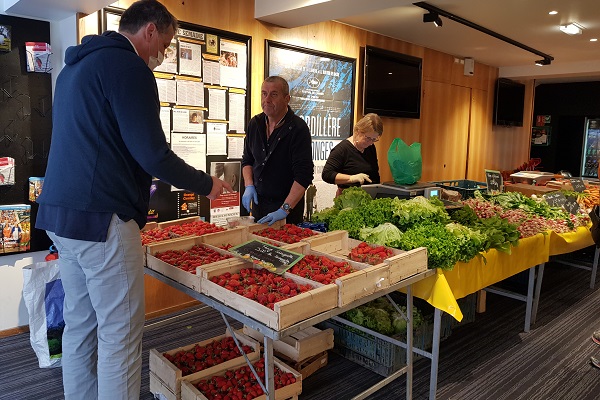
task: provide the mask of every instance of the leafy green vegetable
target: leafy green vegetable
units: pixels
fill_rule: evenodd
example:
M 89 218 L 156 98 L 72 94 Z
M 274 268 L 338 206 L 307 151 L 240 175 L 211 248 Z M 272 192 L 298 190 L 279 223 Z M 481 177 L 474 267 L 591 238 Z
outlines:
M 386 335 L 391 335 L 402 334 L 406 332 L 407 324 L 405 317 L 407 310 L 405 306 L 399 306 L 400 309 L 404 316 L 395 309 L 386 297 L 381 297 L 370 302 L 344 313 L 343 317 L 354 323 L 365 327 Z M 413 307 L 413 329 L 418 329 L 425 320 L 417 307 Z
M 359 239 L 371 244 L 375 244 L 383 246 L 394 247 L 398 247 L 400 244 L 400 240 L 402 236 L 400 229 L 393 224 L 388 222 L 386 222 L 374 228 L 366 227 L 359 230 Z
M 336 216 L 332 218 L 329 224 L 329 230 L 344 230 L 348 231 L 348 235 L 352 238 L 358 239 L 360 230 L 365 227 L 364 219 L 361 212 L 359 208 L 347 208 L 341 210 Z
M 393 214 L 398 220 L 397 225 L 402 230 L 424 222 L 429 223 L 437 223 L 444 224 L 448 222 L 450 218 L 443 205 L 439 205 L 439 200 L 430 201 L 422 196 L 418 196 L 408 200 L 396 198 L 392 199 L 392 210 Z
M 334 207 L 329 207 L 331 208 L 326 208 L 320 211 L 313 214 L 312 213 L 311 222 L 316 223 L 322 222 L 328 224 L 329 224 L 332 218 L 336 216 L 339 212 L 340 210 Z
M 467 262 L 474 258 L 476 256 L 481 255 L 481 252 L 485 251 L 485 247 L 488 239 L 486 235 L 477 230 L 475 230 L 457 223 L 450 223 L 446 225 L 446 229 L 450 232 L 457 238 L 459 246 L 459 254 L 458 261 Z
M 400 248 L 404 250 L 411 250 L 420 247 L 426 247 L 428 255 L 428 269 L 439 268 L 451 270 L 460 257 L 460 246 L 456 237 L 441 224 L 419 224 L 405 231 L 400 241 Z
M 470 226 L 476 223 L 479 218 L 475 212 L 471 207 L 467 206 L 463 206 L 463 207 L 455 210 L 450 213 L 451 220 L 465 226 Z
M 394 222 L 394 218 L 392 210 L 392 198 L 379 198 L 371 201 L 360 207 L 367 227 L 375 227 L 386 222 Z
M 340 210 L 347 208 L 357 208 L 368 203 L 372 201 L 371 196 L 363 189 L 359 187 L 350 187 L 343 190 L 341 195 L 334 199 L 334 207 Z
M 494 248 L 500 251 L 510 254 L 511 252 L 511 246 L 517 246 L 520 234 L 515 225 L 502 218 L 497 216 L 489 218 L 481 219 L 474 224 L 473 228 L 478 229 L 488 237 L 485 249 Z

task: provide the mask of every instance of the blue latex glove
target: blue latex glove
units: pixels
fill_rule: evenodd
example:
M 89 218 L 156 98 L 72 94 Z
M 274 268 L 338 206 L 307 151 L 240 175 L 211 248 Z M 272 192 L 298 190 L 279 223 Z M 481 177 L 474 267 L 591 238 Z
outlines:
M 275 211 L 268 214 L 259 220 L 258 223 L 263 224 L 268 223 L 269 227 L 270 226 L 277 221 L 284 219 L 288 216 L 287 212 L 280 208 Z
M 242 198 L 242 203 L 245 209 L 246 209 L 250 214 L 251 210 L 250 204 L 253 200 L 254 204 L 258 204 L 258 198 L 256 190 L 254 186 L 255 185 L 249 185 L 245 187 L 245 189 L 244 194 Z

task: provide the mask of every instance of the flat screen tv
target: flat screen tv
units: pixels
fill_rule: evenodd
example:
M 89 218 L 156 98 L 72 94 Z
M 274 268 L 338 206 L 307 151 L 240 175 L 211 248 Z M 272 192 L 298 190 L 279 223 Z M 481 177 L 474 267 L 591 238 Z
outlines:
M 525 97 L 525 85 L 505 78 L 498 78 L 496 82 L 493 121 L 494 125 L 507 126 L 523 126 L 524 105 Z
M 421 91 L 422 67 L 422 59 L 415 57 L 390 51 L 369 46 L 366 46 L 364 61 L 363 103 L 363 114 L 375 113 L 381 116 L 420 119 Z

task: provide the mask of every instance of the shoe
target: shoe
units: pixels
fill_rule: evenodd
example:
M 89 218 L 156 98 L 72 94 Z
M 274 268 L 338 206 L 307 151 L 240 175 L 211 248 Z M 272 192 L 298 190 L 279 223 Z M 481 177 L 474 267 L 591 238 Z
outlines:
M 596 344 L 600 345 L 600 330 L 596 330 L 592 335 L 592 339 Z
M 593 366 L 597 367 L 595 368 L 600 368 L 600 359 L 596 357 L 592 356 L 590 360 Z

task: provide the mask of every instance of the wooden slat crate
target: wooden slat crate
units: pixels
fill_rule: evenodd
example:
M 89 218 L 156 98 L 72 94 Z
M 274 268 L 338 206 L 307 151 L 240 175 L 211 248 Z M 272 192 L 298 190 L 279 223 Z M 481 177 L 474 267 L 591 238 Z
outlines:
M 177 399 L 181 399 L 181 382 L 201 379 L 207 376 L 211 376 L 221 371 L 240 365 L 241 360 L 245 362 L 243 355 L 236 358 L 195 373 L 183 376 L 182 371 L 167 359 L 163 354 L 166 353 L 172 355 L 180 351 L 187 351 L 194 348 L 196 345 L 205 346 L 216 340 L 220 340 L 231 335 L 228 330 L 227 333 L 201 342 L 181 347 L 164 352 L 160 352 L 155 349 L 151 349 L 149 353 L 149 369 L 152 377 L 154 374 L 156 391 L 150 390 L 155 394 L 160 393 L 169 398 L 169 395 L 173 395 Z M 235 335 L 242 345 L 247 345 L 253 348 L 252 352 L 247 354 L 250 361 L 254 362 L 260 358 L 260 346 L 257 341 L 242 333 L 236 331 Z
M 297 397 L 302 391 L 302 375 L 297 371 L 276 358 L 274 360 L 275 367 L 276 366 L 285 372 L 291 372 L 296 379 L 295 383 L 286 386 L 275 391 L 275 400 L 297 399 Z M 192 381 L 185 381 L 182 383 L 181 396 L 181 400 L 207 400 L 207 398 L 193 385 L 202 379 Z M 251 400 L 266 400 L 266 395 L 262 395 Z M 223 370 L 218 373 L 213 374 L 212 376 L 224 375 L 227 370 Z M 240 364 L 238 368 L 242 366 L 244 364 Z
M 273 349 L 277 356 L 283 358 L 296 362 L 304 361 L 333 348 L 334 342 L 333 329 L 328 329 L 322 330 L 315 327 L 310 327 L 281 339 L 273 341 Z M 262 344 L 265 335 L 245 325 L 242 332 Z
M 291 364 L 291 367 L 297 371 L 301 374 L 303 381 L 320 369 L 326 367 L 328 360 L 328 353 L 329 352 L 325 351 L 314 356 L 304 360 Z
M 392 252 L 392 256 L 383 261 L 389 265 L 390 271 L 390 284 L 395 284 L 401 280 L 421 272 L 427 270 L 427 252 L 426 248 L 422 247 L 410 251 L 406 251 L 393 248 L 389 248 Z M 359 240 L 348 238 L 348 231 L 339 230 L 325 233 L 321 235 L 309 238 L 303 239 L 303 241 L 307 242 L 312 250 L 347 258 L 350 251 L 362 242 Z
M 198 268 L 210 267 L 217 265 L 226 265 L 238 262 L 238 259 L 228 252 L 218 248 L 202 243 L 202 237 L 188 237 L 175 240 L 155 243 L 147 246 L 146 265 L 150 268 L 196 291 L 201 292 L 201 280 L 202 274 L 185 271 L 179 268 L 169 264 L 154 256 L 158 253 L 170 250 L 188 250 L 198 244 L 206 246 L 222 254 L 226 254 L 232 256 L 231 258 L 208 264 Z
M 367 296 L 390 286 L 390 273 L 388 264 L 383 263 L 373 266 L 366 264 L 353 261 L 345 258 L 314 250 L 306 250 L 306 246 L 303 250 L 303 254 L 307 255 L 324 256 L 334 261 L 341 261 L 348 262 L 355 271 L 351 273 L 336 279 L 335 282 L 338 287 L 338 306 L 343 306 L 363 297 Z M 293 275 L 287 271 L 285 275 Z
M 203 274 L 202 292 L 215 299 L 276 330 L 280 330 L 308 318 L 337 307 L 338 287 L 334 284 L 324 285 L 293 275 L 288 276 L 300 285 L 309 284 L 315 288 L 308 291 L 278 302 L 274 304 L 274 310 L 209 281 L 211 277 L 220 275 L 226 272 L 234 273 L 238 272 L 243 268 L 253 267 L 251 263 L 240 263 L 225 265 L 220 268 L 206 270 Z

